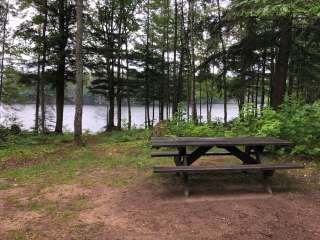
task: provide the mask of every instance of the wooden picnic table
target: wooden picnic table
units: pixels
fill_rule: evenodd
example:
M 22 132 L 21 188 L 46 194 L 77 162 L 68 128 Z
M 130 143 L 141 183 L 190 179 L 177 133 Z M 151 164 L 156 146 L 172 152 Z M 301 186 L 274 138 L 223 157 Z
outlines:
M 174 157 L 175 167 L 154 167 L 154 173 L 182 173 L 186 184 L 185 191 L 185 195 L 189 196 L 188 177 L 188 173 L 228 172 L 258 170 L 263 171 L 264 179 L 269 179 L 269 177 L 273 175 L 274 170 L 279 169 L 287 169 L 304 168 L 303 164 L 292 163 L 278 164 L 261 164 L 261 156 L 266 146 L 286 147 L 290 147 L 294 145 L 291 142 L 273 137 L 153 137 L 151 140 L 151 148 L 175 148 L 178 150 L 171 152 L 155 152 L 150 155 L 153 157 Z M 190 166 L 201 157 L 206 155 L 232 155 L 239 159 L 243 162 L 243 165 L 223 166 Z M 224 149 L 224 152 L 208 152 L 213 148 Z M 267 190 L 271 193 L 271 188 L 269 182 L 265 181 Z M 191 151 L 187 151 L 187 148 L 191 148 Z
M 294 146 L 291 142 L 284 140 L 276 138 L 270 137 L 152 137 L 151 140 L 151 145 L 153 148 L 168 147 L 177 148 L 176 159 L 176 165 L 182 165 L 184 160 L 185 161 L 184 165 L 190 165 L 202 156 L 206 154 L 209 150 L 215 147 L 226 150 L 229 154 L 233 155 L 238 158 L 246 164 L 254 164 L 261 163 L 260 157 L 264 150 L 266 146 L 270 146 L 287 147 Z M 191 153 L 187 153 L 187 147 L 191 147 L 196 148 Z M 243 151 L 238 147 L 243 145 L 246 151 Z

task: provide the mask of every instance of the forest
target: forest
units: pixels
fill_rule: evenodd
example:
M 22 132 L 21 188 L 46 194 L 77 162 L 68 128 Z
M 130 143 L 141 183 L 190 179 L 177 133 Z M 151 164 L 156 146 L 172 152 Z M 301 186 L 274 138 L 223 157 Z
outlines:
M 112 240 L 229 239 L 298 239 L 320 240 L 320 40 L 320 5 L 318 0 L 0 0 L 0 240 L 45 239 L 108 239 Z
M 101 97 L 108 110 L 107 130 L 121 129 L 121 106 L 128 106 L 128 124 L 130 129 L 130 105 L 134 102 L 142 103 L 145 108 L 145 127 L 150 128 L 155 124 L 156 115 L 159 120 L 171 119 L 180 111 L 185 110 L 187 119 L 194 122 L 211 122 L 216 118 L 212 113 L 212 104 L 218 99 L 224 103 L 224 115 L 223 122 L 227 123 L 227 101 L 235 101 L 238 105 L 241 113 L 246 106 L 250 105 L 257 116 L 266 107 L 278 108 L 286 101 L 302 101 L 306 103 L 313 103 L 319 99 L 319 35 L 320 31 L 319 6 L 316 1 L 273 1 L 251 0 L 228 1 L 160 0 L 148 0 L 96 1 L 84 1 L 82 58 L 84 65 L 84 81 L 87 94 Z M 13 104 L 26 92 L 31 95 L 35 105 L 34 131 L 46 132 L 46 105 L 53 102 L 55 106 L 55 133 L 63 133 L 63 120 L 66 86 L 76 82 L 76 2 L 68 0 L 47 0 L 43 1 L 22 0 L 16 1 L 2 0 L 0 16 L 1 36 L 1 71 L 0 102 L 4 104 Z M 207 112 L 207 119 L 199 119 L 197 103 L 206 103 L 206 109 L 199 109 Z M 155 105 L 160 106 L 155 113 Z

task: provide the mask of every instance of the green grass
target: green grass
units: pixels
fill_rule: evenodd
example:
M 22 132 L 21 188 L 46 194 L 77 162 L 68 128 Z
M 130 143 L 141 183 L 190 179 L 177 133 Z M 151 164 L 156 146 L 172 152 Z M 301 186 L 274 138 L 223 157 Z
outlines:
M 68 143 L 72 142 L 72 134 L 56 135 L 57 134 L 38 135 L 32 133 L 24 132 L 19 135 L 15 136 L 11 136 L 6 142 L 0 142 L 0 161 L 5 161 L 10 158 L 14 157 L 19 159 L 32 158 L 40 157 L 51 153 L 55 150 L 57 146 Z
M 151 149 L 148 143 L 150 132 L 145 130 L 134 130 L 130 131 L 120 131 L 92 136 L 89 135 L 85 136 L 86 144 L 81 147 L 77 147 L 72 144 L 72 137 L 70 134 L 62 135 L 37 135 L 29 134 L 18 136 L 10 143 L 6 143 L 7 149 L 2 145 L 0 149 L 0 155 L 6 159 L 13 157 L 19 160 L 21 156 L 24 161 L 33 158 L 35 155 L 41 160 L 32 166 L 11 168 L 0 171 L 0 178 L 6 179 L 5 183 L 0 181 L 0 189 L 7 189 L 18 186 L 26 186 L 34 184 L 45 187 L 56 184 L 65 184 L 80 183 L 89 186 L 99 181 L 112 186 L 116 186 L 120 187 L 125 186 L 133 181 L 139 173 L 147 174 L 151 172 L 151 168 L 155 165 L 163 165 L 172 164 L 172 159 L 168 158 L 150 158 Z M 308 169 L 319 172 L 320 166 L 317 161 L 308 165 Z M 95 171 L 105 172 L 100 176 L 94 176 Z M 270 161 L 281 161 L 277 157 Z M 293 159 L 285 159 L 286 162 Z
M 78 182 L 81 177 L 96 169 L 108 171 L 110 169 L 121 167 L 128 167 L 138 170 L 145 170 L 150 168 L 154 165 L 156 160 L 149 158 L 150 149 L 147 143 L 148 141 L 149 132 L 144 130 L 135 130 L 131 131 L 121 131 L 110 134 L 102 134 L 95 136 L 88 136 L 96 141 L 94 145 L 88 144 L 82 147 L 76 147 L 69 144 L 72 139 L 70 135 L 62 136 L 53 135 L 43 136 L 25 136 L 26 141 L 16 140 L 16 145 L 8 144 L 8 149 L 4 150 L 0 150 L 0 154 L 7 160 L 11 155 L 20 160 L 21 156 L 17 152 L 23 152 L 23 159 L 32 159 L 35 155 L 45 161 L 26 167 L 20 167 L 4 170 L 0 172 L 0 178 L 4 178 L 21 186 L 35 184 L 46 186 L 54 184 L 65 184 Z M 105 179 L 106 182 L 112 182 L 109 184 L 121 185 L 125 182 L 129 182 L 130 176 L 117 179 Z M 5 189 L 10 187 L 10 184 L 0 184 L 0 188 Z M 54 157 L 49 157 L 53 150 L 55 151 Z M 60 155 L 59 149 L 64 149 Z M 98 153 L 103 150 L 103 154 Z

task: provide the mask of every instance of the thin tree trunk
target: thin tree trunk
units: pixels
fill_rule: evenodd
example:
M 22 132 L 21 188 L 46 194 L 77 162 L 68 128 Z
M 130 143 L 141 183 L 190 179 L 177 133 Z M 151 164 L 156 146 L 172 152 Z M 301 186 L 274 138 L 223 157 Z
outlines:
M 293 92 L 294 80 L 294 63 L 291 59 L 289 69 L 288 88 L 287 89 L 288 96 L 290 99 L 291 101 Z
M 274 92 L 273 85 L 274 78 L 275 72 L 275 65 L 274 61 L 275 57 L 275 51 L 272 47 L 271 51 L 270 68 L 270 72 L 269 89 L 269 98 L 268 105 L 271 106 L 273 105 L 273 100 L 271 96 L 273 95 L 273 90 Z
M 210 123 L 211 121 L 211 114 L 209 104 L 210 100 L 209 99 L 209 90 L 208 81 L 206 78 L 205 82 L 206 94 L 206 103 L 207 119 L 207 123 Z
M 264 50 L 263 55 L 262 71 L 261 82 L 261 102 L 260 107 L 261 113 L 264 109 L 265 101 L 265 82 L 266 66 L 266 50 Z
M 119 25 L 118 27 L 119 29 L 118 34 L 118 51 L 117 73 L 117 116 L 117 127 L 119 131 L 121 128 L 121 121 L 122 115 L 121 117 L 122 103 L 122 95 L 121 97 L 122 91 L 122 86 L 121 73 L 120 75 L 121 69 L 121 59 L 122 41 L 122 36 L 121 38 L 122 30 L 122 21 L 123 15 L 122 17 L 123 6 L 122 1 L 121 1 L 119 21 Z
M 199 120 L 201 124 L 202 121 L 202 83 L 203 82 L 199 81 Z
M 196 123 L 197 121 L 197 116 L 196 97 L 196 78 L 195 61 L 195 57 L 194 38 L 194 0 L 189 0 L 189 25 L 190 36 L 191 64 L 191 94 L 190 98 L 192 110 L 192 121 Z
M 40 53 L 38 56 L 37 71 L 36 92 L 36 96 L 35 113 L 35 124 L 34 129 L 37 134 L 39 131 L 39 117 L 40 99 L 40 86 L 41 68 L 41 58 Z
M 83 0 L 77 0 L 76 4 L 76 19 L 77 23 L 76 42 L 76 78 L 75 101 L 75 107 L 74 130 L 74 139 L 76 143 L 76 144 L 80 145 L 82 142 L 81 138 L 82 134 L 82 125 L 83 103 L 83 55 L 82 51 L 83 31 Z
M 221 15 L 220 0 L 217 0 L 218 11 L 219 25 L 219 37 L 221 42 L 223 54 L 222 60 L 223 62 L 223 72 L 222 76 L 223 86 L 224 106 L 224 122 L 226 125 L 227 121 L 227 103 L 228 99 L 227 92 L 227 84 L 226 79 L 227 69 L 226 55 L 226 51 L 225 44 L 223 38 L 221 20 Z
M 166 0 L 166 40 L 166 46 L 167 68 L 167 73 L 166 90 L 167 88 L 166 95 L 166 119 L 169 119 L 170 117 L 170 94 L 171 90 L 170 81 L 170 63 L 169 54 L 170 50 L 169 43 L 169 34 L 170 14 L 169 7 L 170 3 L 169 0 Z
M 0 103 L 2 102 L 3 86 L 4 69 L 4 65 L 5 49 L 6 44 L 7 30 L 8 15 L 9 9 L 9 0 L 8 0 L 6 4 L 6 7 L 4 20 L 3 27 L 2 32 L 3 30 L 2 43 L 1 61 L 0 74 Z
M 160 79 L 159 94 L 159 121 L 163 121 L 164 119 L 164 104 L 165 106 L 164 93 L 165 89 L 164 85 L 165 79 L 165 50 L 163 46 L 162 45 L 161 60 L 161 67 L 162 75 Z M 165 28 L 163 28 L 162 42 L 164 43 L 165 41 Z
M 48 13 L 47 0 L 44 0 L 44 20 L 42 30 L 42 40 L 43 44 L 42 53 L 42 66 L 40 80 L 40 90 L 41 114 L 41 129 L 42 133 L 45 133 L 46 129 L 45 123 L 46 121 L 46 116 L 45 97 L 45 81 L 44 76 L 46 68 L 47 48 L 47 40 L 46 33 L 47 29 Z
M 149 48 L 150 30 L 150 1 L 148 0 L 147 5 L 147 24 L 146 29 L 147 33 L 146 52 L 146 57 L 145 62 L 146 60 L 145 79 L 145 87 L 146 85 L 145 94 L 145 119 L 146 123 L 145 124 L 148 129 L 150 126 L 150 117 L 149 94 L 149 87 L 150 89 L 149 82 Z
M 173 63 L 173 88 L 174 88 L 172 101 L 172 115 L 174 116 L 176 113 L 178 109 L 178 94 L 179 88 L 178 90 L 177 75 L 177 53 L 177 49 L 178 31 L 178 7 L 177 0 L 174 0 L 174 41 L 173 52 L 174 56 Z
M 113 31 L 114 31 L 113 27 L 114 17 L 114 10 L 115 12 L 114 2 L 112 2 L 112 6 L 110 23 L 108 37 L 108 47 L 113 50 L 111 50 L 111 57 L 108 59 L 109 63 L 108 69 L 109 77 L 109 85 L 108 89 L 109 91 L 109 111 L 108 118 L 107 131 L 111 131 L 115 129 L 114 122 L 114 109 L 115 99 L 114 78 L 114 53 L 113 55 L 114 44 Z
M 127 87 L 126 91 L 127 97 L 128 115 L 128 130 L 130 130 L 132 125 L 131 112 L 131 102 L 130 98 L 129 83 L 129 65 L 128 56 L 129 58 L 128 49 L 128 33 L 126 32 L 125 48 L 126 54 L 126 87 Z
M 259 92 L 260 76 L 261 76 L 260 72 L 260 68 L 258 65 L 257 72 L 256 80 L 255 93 L 255 116 L 259 115 L 258 114 L 258 102 Z
M 180 14 L 181 21 L 180 26 L 180 61 L 179 72 L 179 76 L 177 80 L 177 86 L 176 99 L 176 103 L 179 104 L 181 102 L 183 89 L 183 74 L 184 70 L 185 52 L 185 43 L 184 39 L 185 35 L 184 22 L 184 12 L 183 8 L 184 0 L 181 0 L 181 4 L 180 9 L 181 7 Z

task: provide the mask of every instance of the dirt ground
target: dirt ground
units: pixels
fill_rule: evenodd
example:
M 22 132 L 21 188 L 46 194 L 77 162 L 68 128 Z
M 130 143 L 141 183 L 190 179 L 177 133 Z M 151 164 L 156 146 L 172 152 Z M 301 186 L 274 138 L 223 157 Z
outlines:
M 181 183 L 177 177 L 171 176 L 156 177 L 152 176 L 137 178 L 135 183 L 122 188 L 109 187 L 102 184 L 97 184 L 93 186 L 67 185 L 54 186 L 42 189 L 32 188 L 18 188 L 0 191 L 0 239 L 101 239 L 111 240 L 122 239 L 152 240 L 185 239 L 274 239 L 278 240 L 297 239 L 320 240 L 320 191 L 301 188 L 289 189 L 275 186 L 273 195 L 265 194 L 260 185 L 226 184 L 221 183 L 215 186 L 214 182 L 196 178 L 192 183 L 192 195 L 188 198 L 183 197 Z

